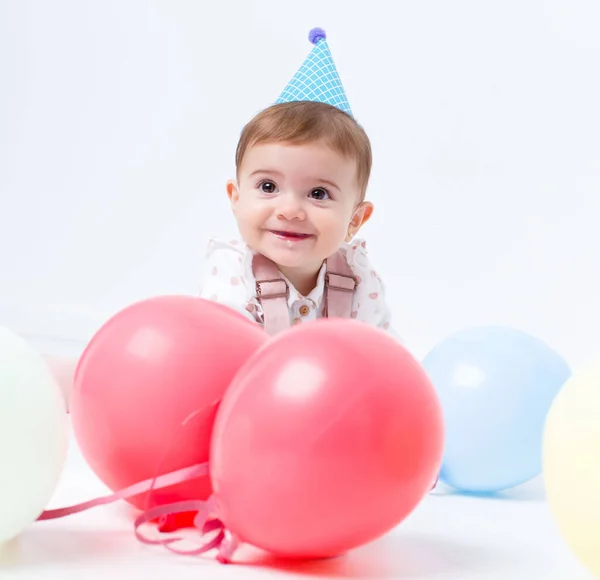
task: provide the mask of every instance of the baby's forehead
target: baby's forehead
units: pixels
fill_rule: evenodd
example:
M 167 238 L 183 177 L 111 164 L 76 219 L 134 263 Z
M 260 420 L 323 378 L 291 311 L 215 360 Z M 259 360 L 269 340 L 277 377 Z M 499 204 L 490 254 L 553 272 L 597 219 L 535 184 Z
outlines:
M 315 171 L 325 171 L 346 177 L 355 176 L 358 172 L 358 162 L 354 157 L 343 153 L 323 141 L 290 142 L 284 141 L 255 142 L 246 149 L 240 164 L 241 169 L 254 171 L 256 166 L 263 166 L 282 171 L 288 169 L 298 173 L 310 174 Z

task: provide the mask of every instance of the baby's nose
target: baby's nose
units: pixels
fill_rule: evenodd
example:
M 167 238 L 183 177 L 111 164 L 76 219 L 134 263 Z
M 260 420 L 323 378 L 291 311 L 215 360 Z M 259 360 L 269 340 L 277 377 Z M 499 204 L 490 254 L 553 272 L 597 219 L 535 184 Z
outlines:
M 282 198 L 278 208 L 278 217 L 289 220 L 296 219 L 305 219 L 306 215 L 302 202 L 294 195 L 284 195 Z

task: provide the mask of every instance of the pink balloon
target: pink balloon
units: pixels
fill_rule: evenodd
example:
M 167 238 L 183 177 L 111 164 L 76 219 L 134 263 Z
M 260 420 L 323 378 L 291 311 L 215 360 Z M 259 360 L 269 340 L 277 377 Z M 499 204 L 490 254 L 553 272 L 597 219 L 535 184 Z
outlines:
M 268 338 L 261 328 L 233 310 L 215 303 L 188 296 L 167 296 L 141 301 L 119 312 L 97 332 L 83 354 L 76 372 L 71 403 L 71 413 L 75 437 L 85 458 L 98 477 L 111 489 L 115 491 L 149 478 L 208 460 L 211 434 L 217 407 L 236 372 Z M 150 505 L 146 505 L 147 494 L 134 497 L 130 502 L 142 509 L 188 499 L 206 499 L 211 493 L 210 480 L 206 477 L 152 492 Z M 189 418 L 185 427 L 181 424 Z
M 334 556 L 370 541 L 396 526 L 411 512 L 430 489 L 441 463 L 443 442 L 442 410 L 435 391 L 421 365 L 395 340 L 383 332 L 356 321 L 330 319 L 304 325 L 281 334 L 253 356 L 238 373 L 223 400 L 215 422 L 211 451 L 211 475 L 220 519 L 237 538 L 282 557 L 317 558 Z

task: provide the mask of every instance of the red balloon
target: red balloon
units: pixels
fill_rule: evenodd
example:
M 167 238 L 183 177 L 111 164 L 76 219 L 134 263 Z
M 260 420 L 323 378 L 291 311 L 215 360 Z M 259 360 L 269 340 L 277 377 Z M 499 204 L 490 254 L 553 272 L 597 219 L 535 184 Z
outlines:
M 186 296 L 165 296 L 138 302 L 117 314 L 98 331 L 87 347 L 77 368 L 71 403 L 71 415 L 75 436 L 82 453 L 94 472 L 111 489 L 115 491 L 149 478 L 208 460 L 211 434 L 217 407 L 236 372 L 269 337 L 261 328 L 230 308 L 198 298 Z M 208 477 L 152 492 L 149 505 L 145 494 L 131 498 L 131 503 L 142 509 L 176 501 L 207 498 L 211 493 L 210 481 Z
M 211 451 L 211 475 L 220 518 L 236 538 L 282 557 L 317 558 L 334 556 L 370 541 L 396 526 L 411 512 L 430 489 L 442 459 L 443 437 L 442 410 L 436 393 L 423 368 L 401 344 L 382 331 L 356 321 L 331 319 L 300 326 L 281 334 L 253 356 L 238 373 L 223 400 L 215 422 Z

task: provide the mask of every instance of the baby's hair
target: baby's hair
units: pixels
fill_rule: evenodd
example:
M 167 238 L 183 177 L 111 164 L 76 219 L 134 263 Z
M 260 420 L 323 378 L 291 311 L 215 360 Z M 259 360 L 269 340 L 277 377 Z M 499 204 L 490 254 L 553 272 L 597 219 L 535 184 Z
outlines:
M 252 146 L 263 143 L 281 143 L 301 144 L 321 141 L 343 156 L 357 160 L 357 176 L 361 193 L 361 201 L 364 199 L 372 167 L 372 154 L 370 141 L 364 130 L 350 115 L 335 107 L 325 103 L 308 101 L 298 101 L 272 105 L 257 115 L 243 128 L 236 152 L 236 169 L 238 173 L 246 151 Z

